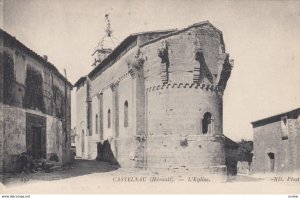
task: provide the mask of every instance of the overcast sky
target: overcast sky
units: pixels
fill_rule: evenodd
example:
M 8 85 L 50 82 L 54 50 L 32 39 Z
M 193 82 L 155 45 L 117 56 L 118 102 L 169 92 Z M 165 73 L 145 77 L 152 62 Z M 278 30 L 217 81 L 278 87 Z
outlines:
M 24 0 L 20 1 L 12 0 L 4 0 L 4 29 L 34 51 L 41 55 L 48 54 L 48 60 L 56 66 L 62 74 L 65 67 L 69 81 L 75 83 L 81 75 L 86 75 L 91 69 L 92 59 L 91 55 L 100 38 L 104 35 L 104 14 L 110 9 L 113 32 L 114 36 L 121 41 L 130 34 L 137 32 L 152 30 L 160 30 L 174 28 L 182 28 L 198 22 L 208 20 L 223 32 L 227 52 L 236 61 L 224 95 L 224 134 L 236 141 L 242 138 L 252 139 L 252 128 L 250 122 L 262 118 L 300 107 L 300 1 L 197 1 L 187 0 L 183 1 L 153 0 L 149 1 L 137 0 L 109 1 L 99 0 Z M 72 106 L 73 126 L 76 117 L 74 104 Z

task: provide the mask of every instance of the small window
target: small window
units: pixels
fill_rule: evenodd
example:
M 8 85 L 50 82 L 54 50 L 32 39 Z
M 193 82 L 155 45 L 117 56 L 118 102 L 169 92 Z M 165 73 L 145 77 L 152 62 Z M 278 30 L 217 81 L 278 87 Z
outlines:
M 285 117 L 281 117 L 281 128 L 282 136 L 282 140 L 287 140 L 288 138 L 288 121 L 287 116 L 283 116 Z
M 108 128 L 111 128 L 111 112 L 109 108 L 108 111 Z
M 128 127 L 128 103 L 129 102 L 125 101 L 124 106 L 124 127 Z
M 204 134 L 211 133 L 212 131 L 212 123 L 213 125 L 212 121 L 213 121 L 211 113 L 207 112 L 206 112 L 203 117 L 202 122 L 202 133 Z
M 95 119 L 95 123 L 96 127 L 95 125 L 96 130 L 95 128 L 96 131 L 95 131 L 97 135 L 99 130 L 98 120 L 98 116 L 97 113 Z

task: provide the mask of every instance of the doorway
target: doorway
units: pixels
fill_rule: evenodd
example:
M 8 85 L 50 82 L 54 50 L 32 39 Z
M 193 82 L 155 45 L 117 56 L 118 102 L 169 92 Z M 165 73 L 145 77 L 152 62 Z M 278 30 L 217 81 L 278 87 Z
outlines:
M 33 159 L 38 159 L 42 158 L 42 142 L 41 127 L 32 127 L 32 133 L 33 139 L 32 137 L 33 142 L 32 147 L 32 155 Z
M 274 153 L 270 153 L 272 152 L 268 153 L 269 161 L 269 172 L 274 172 L 275 166 L 275 157 Z
M 28 113 L 26 113 L 26 145 L 27 153 L 32 156 L 33 159 L 38 159 L 45 158 L 46 160 L 46 118 L 42 116 L 37 115 Z

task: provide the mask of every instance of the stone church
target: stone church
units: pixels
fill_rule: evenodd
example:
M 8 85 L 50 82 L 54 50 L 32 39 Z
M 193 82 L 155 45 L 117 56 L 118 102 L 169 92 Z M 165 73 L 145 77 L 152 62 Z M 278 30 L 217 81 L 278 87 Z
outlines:
M 0 56 L 0 156 L 0 172 L 14 172 L 20 170 L 20 154 L 25 152 L 35 160 L 48 159 L 53 155 L 58 156 L 58 164 L 63 165 L 71 161 L 70 146 L 71 114 L 71 96 L 72 84 L 58 71 L 56 67 L 47 60 L 47 56 L 42 57 L 27 47 L 10 34 L 0 29 L 0 42 L 2 46 Z
M 76 82 L 77 118 L 76 128 L 77 132 L 77 156 L 87 159 L 95 159 L 97 155 L 97 143 L 107 141 L 109 142 L 113 155 L 121 167 L 128 168 L 139 168 L 156 171 L 165 170 L 172 172 L 204 171 L 226 173 L 225 160 L 223 126 L 223 94 L 233 66 L 233 61 L 226 52 L 222 32 L 215 27 L 208 21 L 204 21 L 179 30 L 154 31 L 132 34 L 119 43 L 113 38 L 109 23 L 106 33 L 95 52 L 96 57 L 93 70 L 86 75 L 82 77 Z

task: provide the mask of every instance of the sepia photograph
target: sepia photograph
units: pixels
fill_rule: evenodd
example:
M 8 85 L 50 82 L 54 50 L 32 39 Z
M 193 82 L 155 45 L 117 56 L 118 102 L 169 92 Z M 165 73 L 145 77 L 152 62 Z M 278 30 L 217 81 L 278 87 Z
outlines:
M 29 197 L 36 194 L 44 195 L 55 194 L 67 195 L 132 194 L 200 194 L 238 195 L 252 194 L 260 195 L 275 194 L 298 198 L 300 190 L 300 1 L 288 0 L 239 1 L 235 0 L 65 0 L 0 0 L 0 168 L 0 193 L 3 198 Z

